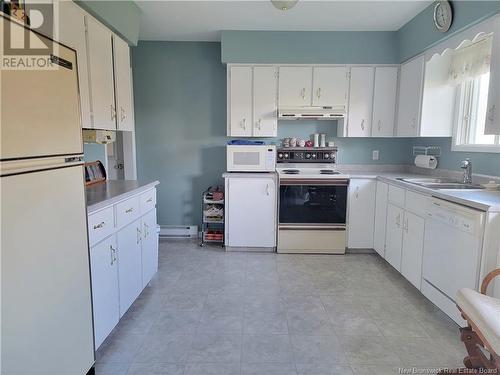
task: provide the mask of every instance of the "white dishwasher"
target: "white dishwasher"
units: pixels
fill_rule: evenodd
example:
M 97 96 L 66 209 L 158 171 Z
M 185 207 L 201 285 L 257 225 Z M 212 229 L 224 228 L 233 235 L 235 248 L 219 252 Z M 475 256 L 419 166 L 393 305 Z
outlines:
M 455 298 L 459 289 L 464 288 L 478 289 L 484 224 L 484 213 L 479 211 L 433 197 L 429 202 L 426 213 L 422 279 L 422 293 L 460 325 L 464 325 L 465 321 L 461 317 L 455 303 Z

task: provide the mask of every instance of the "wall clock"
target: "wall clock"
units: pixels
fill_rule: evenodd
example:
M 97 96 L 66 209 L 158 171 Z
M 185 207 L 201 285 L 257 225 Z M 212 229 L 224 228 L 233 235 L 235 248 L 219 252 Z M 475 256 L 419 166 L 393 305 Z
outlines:
M 449 1 L 436 1 L 434 6 L 433 17 L 434 22 L 435 26 L 439 31 L 444 32 L 448 31 L 451 26 L 453 17 L 451 5 Z

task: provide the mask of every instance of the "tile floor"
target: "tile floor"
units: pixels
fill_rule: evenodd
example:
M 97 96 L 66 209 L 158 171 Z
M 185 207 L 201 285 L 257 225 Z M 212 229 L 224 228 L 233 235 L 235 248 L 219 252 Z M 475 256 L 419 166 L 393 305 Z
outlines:
M 97 352 L 97 375 L 338 375 L 381 375 L 398 374 L 401 367 L 413 368 L 460 367 L 465 352 L 459 340 L 458 327 L 379 257 L 371 254 L 353 254 L 344 256 L 312 255 L 284 255 L 257 253 L 225 253 L 218 247 L 199 247 L 196 242 L 183 240 L 160 241 L 160 264 L 158 273 Z

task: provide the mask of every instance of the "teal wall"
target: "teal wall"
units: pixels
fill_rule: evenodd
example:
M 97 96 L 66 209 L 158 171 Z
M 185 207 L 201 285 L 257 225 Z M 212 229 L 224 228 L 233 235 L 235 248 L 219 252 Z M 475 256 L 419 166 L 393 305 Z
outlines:
M 222 50 L 221 57 L 223 63 L 336 63 L 340 64 L 347 63 L 399 63 L 396 35 L 394 32 L 309 32 L 285 31 L 281 32 L 273 31 L 223 31 L 221 37 Z
M 121 36 L 132 45 L 137 45 L 141 18 L 141 10 L 134 1 L 106 0 L 76 0 L 77 4 L 83 8 L 109 27 L 115 32 Z
M 460 171 L 460 162 L 469 157 L 473 163 L 473 173 L 478 174 L 482 174 L 496 176 L 500 176 L 500 153 L 489 153 L 467 152 L 452 152 L 451 150 L 452 138 L 414 138 L 411 142 L 412 146 L 439 146 L 442 150 L 442 156 L 438 158 L 438 168 L 443 169 L 455 170 Z
M 84 158 L 85 162 L 90 162 L 99 160 L 105 165 L 107 161 L 106 160 L 106 154 L 105 147 L 104 145 L 96 144 L 90 144 L 84 143 Z
M 226 140 L 226 69 L 220 62 L 220 44 L 203 42 L 141 42 L 132 51 L 136 130 L 137 164 L 138 178 L 152 180 L 159 179 L 160 183 L 158 191 L 158 219 L 160 224 L 178 225 L 199 224 L 201 217 L 201 194 L 210 185 L 222 183 L 221 175 L 226 170 L 224 147 Z
M 457 33 L 499 12 L 500 12 L 500 1 L 452 1 L 453 13 L 453 22 L 449 31 L 444 34 L 437 30 L 433 23 L 433 3 L 396 32 L 397 46 L 399 53 L 399 61 L 404 61 L 422 52 L 428 48 Z

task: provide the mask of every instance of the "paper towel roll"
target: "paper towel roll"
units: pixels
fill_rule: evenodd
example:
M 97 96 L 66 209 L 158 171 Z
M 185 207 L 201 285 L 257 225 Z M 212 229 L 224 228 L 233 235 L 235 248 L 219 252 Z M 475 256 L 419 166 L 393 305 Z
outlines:
M 435 156 L 425 155 L 417 155 L 415 159 L 415 165 L 418 167 L 430 169 L 435 169 L 437 166 L 437 160 Z

